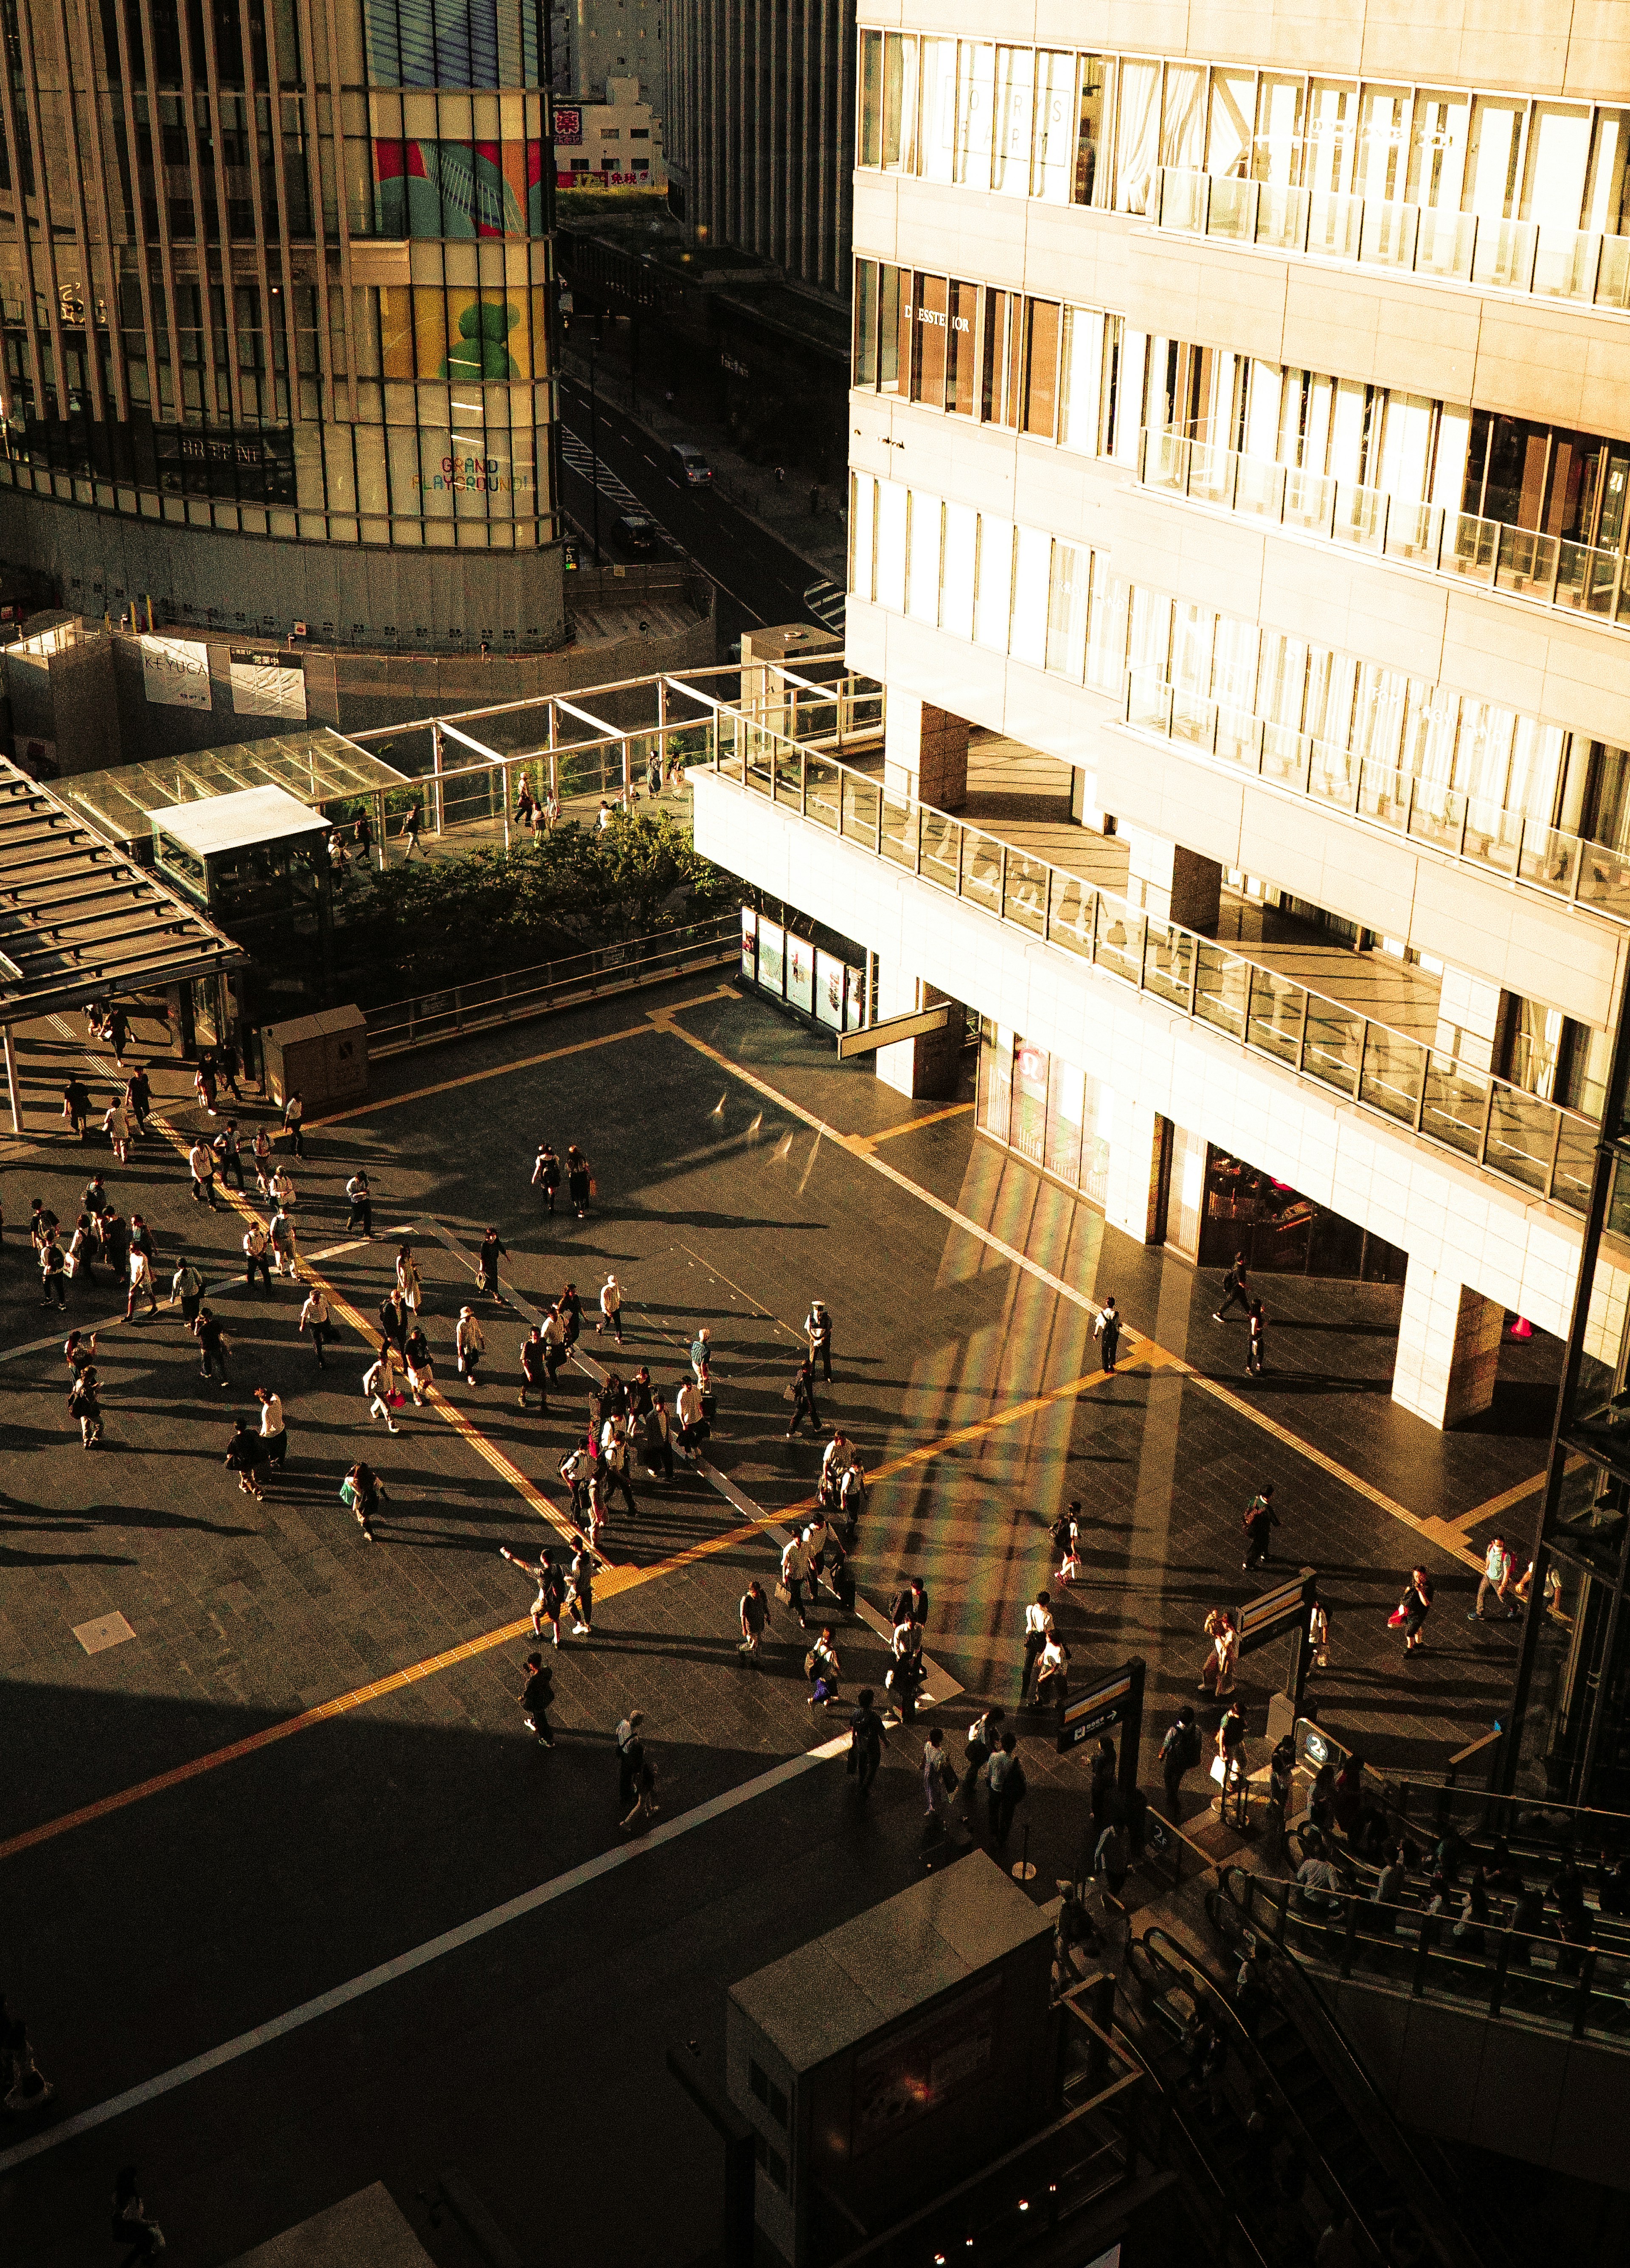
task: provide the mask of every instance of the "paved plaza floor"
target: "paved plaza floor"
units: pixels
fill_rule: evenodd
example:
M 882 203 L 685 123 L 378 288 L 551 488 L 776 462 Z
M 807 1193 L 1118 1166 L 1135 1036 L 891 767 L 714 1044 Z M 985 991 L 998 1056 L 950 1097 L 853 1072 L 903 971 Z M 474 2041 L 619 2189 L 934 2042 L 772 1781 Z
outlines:
M 1274 1285 L 1273 1370 L 1248 1386 L 1238 1327 L 1214 1325 L 1215 1280 L 1107 1231 L 1101 1217 L 974 1135 L 969 1111 L 907 1101 L 762 1006 L 698 980 L 378 1065 L 369 1102 L 309 1130 L 294 1172 L 303 1272 L 328 1285 L 342 1322 L 324 1371 L 294 1327 L 305 1285 L 243 1284 L 241 1205 L 195 1206 L 180 1147 L 202 1117 L 176 1066 L 154 1069 L 164 1123 L 120 1169 L 104 1145 L 40 1136 L 0 1157 L 6 1226 L 0 1269 L 0 1984 L 26 2015 L 59 2124 L 0 2131 L 0 2246 L 18 2268 L 102 2257 L 112 2169 L 134 2159 L 177 2258 L 211 2268 L 381 2180 L 435 2261 L 475 2257 L 429 2199 L 455 2166 L 527 2258 L 684 2263 L 713 2242 L 722 2182 L 716 2141 L 664 2071 L 669 2046 L 721 2040 L 725 1985 L 908 1882 L 925 1862 L 918 1736 L 897 1734 L 870 1808 L 856 1803 L 833 1724 L 806 1707 L 803 1634 L 779 1611 L 761 1667 L 738 1659 L 735 1605 L 749 1577 L 773 1583 L 777 1529 L 812 1493 L 819 1446 L 783 1438 L 802 1316 L 818 1294 L 835 1317 L 834 1378 L 821 1412 L 854 1436 L 875 1480 L 856 1557 L 863 1616 L 838 1628 L 846 1698 L 885 1666 L 878 1609 L 907 1572 L 928 1583 L 934 1719 L 958 1731 L 988 1698 L 1015 1705 L 1024 1602 L 1052 1572 L 1048 1525 L 1072 1496 L 1085 1506 L 1085 1576 L 1059 1607 L 1078 1676 L 1143 1656 L 1150 1689 L 1145 1758 L 1195 1675 L 1206 1611 L 1263 1587 L 1239 1571 L 1244 1505 L 1274 1481 L 1282 1566 L 1316 1565 L 1331 1616 L 1331 1663 L 1314 1685 L 1323 1713 L 1391 1769 L 1435 1769 L 1499 1712 L 1515 1656 L 1515 1631 L 1464 1619 L 1491 1526 L 1526 1535 L 1543 1456 L 1554 1348 L 1510 1345 L 1495 1410 L 1479 1430 L 1438 1435 L 1387 1396 L 1399 1294 L 1376 1287 Z M 591 1359 L 645 1364 L 672 1395 L 698 1325 L 713 1330 L 720 1419 L 708 1476 L 642 1484 L 606 1534 L 592 1638 L 565 1638 L 556 1662 L 557 1748 L 540 1752 L 518 1719 L 529 1592 L 497 1550 L 564 1549 L 560 1457 L 585 1414 L 591 1378 L 569 1369 L 547 1418 L 515 1404 L 525 1322 L 573 1280 L 589 1307 L 607 1270 L 621 1281 L 627 1346 L 586 1338 Z M 163 1287 L 183 1250 L 197 1261 L 231 1342 L 230 1388 L 203 1380 L 174 1310 L 126 1326 L 106 1279 L 71 1287 L 70 1322 L 99 1329 L 106 1444 L 83 1452 L 67 1417 L 58 1315 L 41 1314 L 26 1224 L 35 1195 L 70 1223 L 91 1168 L 154 1229 Z M 440 1387 L 394 1438 L 368 1418 L 359 1384 L 400 1232 L 415 1241 Z M 1038 1895 L 1079 1857 L 1084 1768 L 1031 1718 L 1024 1742 Z M 284 1396 L 290 1460 L 256 1505 L 221 1466 L 228 1432 L 260 1384 Z M 510 1248 L 479 1387 L 455 1376 L 451 1336 L 488 1224 Z M 642 1707 L 663 1808 L 631 1840 L 618 1831 L 614 1726 Z M 587 1219 L 546 1215 L 529 1174 L 543 1135 L 587 1150 L 598 1189 Z M 1406 1663 L 1385 1617 L 1417 1557 L 1438 1586 L 1427 1653 Z M 371 1549 L 337 1497 L 347 1463 L 371 1459 L 390 1494 Z M 1270 1647 L 1241 1671 L 1255 1762 L 1284 1656 Z M 36 1074 L 86 1068 L 81 1033 L 69 1020 L 28 1035 Z M 1112 1289 L 1131 1328 L 1116 1377 L 1098 1369 L 1094 1305 Z M 342 1183 L 361 1165 L 373 1182 L 375 1237 L 348 1233 Z

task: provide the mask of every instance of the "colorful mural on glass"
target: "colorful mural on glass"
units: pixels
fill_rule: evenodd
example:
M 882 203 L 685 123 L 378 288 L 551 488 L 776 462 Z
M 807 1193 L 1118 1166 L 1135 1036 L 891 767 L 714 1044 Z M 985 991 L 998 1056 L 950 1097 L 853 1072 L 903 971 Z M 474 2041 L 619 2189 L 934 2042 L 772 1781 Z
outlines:
M 376 225 L 385 237 L 430 239 L 536 236 L 544 233 L 544 152 L 541 144 L 375 139 Z
M 477 384 L 529 379 L 536 374 L 532 340 L 545 336 L 545 293 L 542 287 L 512 287 L 510 291 L 454 286 L 418 285 L 380 289 L 382 372 L 386 379 L 452 381 Z M 526 300 L 532 301 L 529 325 Z

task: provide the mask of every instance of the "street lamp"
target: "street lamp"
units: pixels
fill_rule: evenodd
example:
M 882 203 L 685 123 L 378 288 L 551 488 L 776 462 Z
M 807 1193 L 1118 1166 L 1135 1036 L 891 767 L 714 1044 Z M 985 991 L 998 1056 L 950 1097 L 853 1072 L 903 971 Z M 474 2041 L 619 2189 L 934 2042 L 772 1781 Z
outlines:
M 589 333 L 590 391 L 591 401 L 590 436 L 593 547 L 597 570 L 601 563 L 598 531 L 598 503 L 597 434 L 596 355 L 598 339 L 598 317 L 591 319 Z

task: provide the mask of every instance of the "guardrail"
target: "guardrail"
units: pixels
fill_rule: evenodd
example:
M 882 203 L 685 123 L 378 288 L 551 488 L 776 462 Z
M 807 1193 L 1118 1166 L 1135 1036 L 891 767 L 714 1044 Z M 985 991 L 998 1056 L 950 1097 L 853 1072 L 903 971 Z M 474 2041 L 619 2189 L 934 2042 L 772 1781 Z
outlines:
M 1391 492 L 1184 437 L 1168 429 L 1143 428 L 1138 475 L 1144 486 L 1232 513 L 1317 536 L 1361 551 L 1614 625 L 1630 622 L 1630 586 L 1624 554 L 1434 504 L 1394 497 Z
M 648 936 L 365 1010 L 371 1059 L 407 1050 L 461 1035 L 737 961 L 740 950 L 740 916 L 734 912 L 682 930 Z
M 1630 306 L 1630 238 L 1524 221 L 1494 219 L 1409 203 L 1163 167 L 1150 215 L 1161 229 L 1376 267 L 1386 270 L 1621 310 Z
M 1587 1209 L 1599 1130 L 1596 1123 L 1473 1069 L 1341 1002 L 1145 910 L 929 806 L 890 793 L 883 782 L 738 712 L 720 708 L 711 739 L 710 764 L 716 775 L 1089 965 L 1399 1128 L 1581 1214 Z
M 1123 720 L 1127 729 L 1209 755 L 1252 775 L 1446 853 L 1458 861 L 1619 920 L 1630 922 L 1630 854 L 1570 834 L 1389 763 L 1366 761 L 1341 744 L 1273 723 L 1255 713 L 1172 686 L 1156 663 L 1129 668 Z

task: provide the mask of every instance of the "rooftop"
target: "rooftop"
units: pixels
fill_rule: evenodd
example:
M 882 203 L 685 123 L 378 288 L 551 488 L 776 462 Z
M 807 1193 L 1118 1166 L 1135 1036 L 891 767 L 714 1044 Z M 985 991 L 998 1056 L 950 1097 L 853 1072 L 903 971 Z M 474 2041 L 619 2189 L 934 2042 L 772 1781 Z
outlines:
M 188 753 L 74 777 L 60 784 L 62 799 L 112 843 L 135 844 L 148 840 L 152 811 L 218 798 L 247 789 L 268 785 L 287 791 L 310 806 L 398 785 L 404 777 L 391 765 L 330 726 L 302 726 L 265 740 Z
M 146 813 L 156 831 L 160 829 L 201 857 L 283 839 L 297 834 L 328 831 L 329 821 L 278 787 L 262 786 L 217 796 L 211 799 L 163 806 Z

